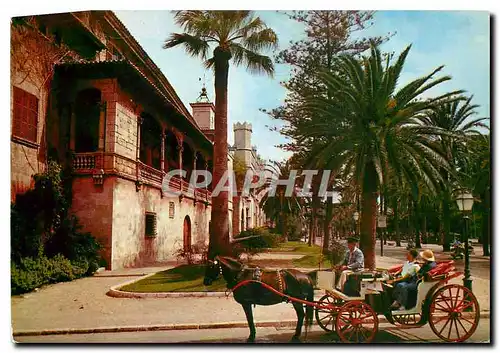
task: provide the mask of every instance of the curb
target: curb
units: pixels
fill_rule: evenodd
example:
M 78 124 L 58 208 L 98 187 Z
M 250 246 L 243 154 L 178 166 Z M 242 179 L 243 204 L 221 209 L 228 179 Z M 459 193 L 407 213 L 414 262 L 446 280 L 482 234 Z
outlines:
M 185 330 L 202 329 L 236 328 L 247 328 L 248 326 L 247 322 L 223 322 L 221 323 L 193 324 L 170 324 L 162 325 L 140 326 L 103 327 L 99 328 L 81 329 L 61 329 L 45 330 L 23 331 L 13 332 L 13 336 L 33 336 L 56 335 L 79 334 L 111 333 L 126 332 L 157 331 Z M 289 320 L 280 322 L 272 321 L 256 322 L 255 327 L 294 327 L 296 324 L 296 320 Z
M 137 299 L 146 298 L 169 298 L 192 297 L 226 297 L 225 292 L 165 292 L 147 293 L 135 292 L 123 291 L 119 289 L 125 286 L 134 283 L 154 275 L 157 273 L 151 273 L 146 275 L 139 278 L 133 279 L 128 281 L 111 287 L 109 291 L 105 294 L 111 297 L 118 298 L 133 298 Z
M 66 335 L 71 334 L 86 334 L 107 333 L 130 332 L 161 331 L 183 330 L 206 329 L 239 328 L 247 328 L 248 326 L 247 322 L 223 322 L 219 323 L 193 324 L 175 324 L 140 326 L 129 326 L 107 327 L 83 329 L 54 329 L 44 330 L 22 331 L 13 332 L 13 336 L 21 337 L 22 336 Z M 277 328 L 290 327 L 295 327 L 297 320 L 287 320 L 285 321 L 264 321 L 255 323 L 255 327 L 273 327 Z M 490 318 L 490 311 L 484 311 L 480 313 L 480 318 Z M 384 317 L 379 318 L 379 323 L 388 323 L 387 319 Z

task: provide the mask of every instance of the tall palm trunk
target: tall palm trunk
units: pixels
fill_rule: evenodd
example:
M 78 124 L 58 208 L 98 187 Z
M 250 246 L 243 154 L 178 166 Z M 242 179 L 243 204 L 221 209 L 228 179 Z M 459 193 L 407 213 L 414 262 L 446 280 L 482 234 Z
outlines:
M 332 217 L 333 205 L 330 199 L 327 198 L 326 210 L 325 214 L 324 227 L 324 231 L 323 246 L 322 253 L 326 255 L 328 253 L 329 249 L 330 237 L 331 227 Z
M 395 199 L 394 204 L 394 226 L 395 234 L 396 246 L 401 246 L 400 226 L 399 221 L 399 203 L 397 199 Z
M 364 255 L 364 262 L 365 268 L 374 269 L 376 264 L 375 252 L 376 238 L 376 226 L 377 204 L 377 180 L 378 178 L 375 167 L 372 163 L 368 163 L 365 168 L 365 174 L 363 178 L 363 183 L 361 211 L 360 240 L 360 248 Z
M 412 214 L 413 212 L 413 221 L 415 233 L 415 247 L 417 248 L 421 248 L 420 234 L 419 213 L 418 205 L 418 201 L 413 201 Z
M 318 206 L 318 197 L 313 194 L 312 199 L 312 206 L 311 219 L 310 232 L 309 241 L 308 245 L 311 246 L 316 243 L 315 242 L 316 235 L 317 221 L 317 215 L 316 217 Z
M 213 185 L 217 185 L 227 171 L 228 168 L 227 163 L 228 144 L 227 139 L 227 97 L 228 77 L 230 53 L 224 51 L 219 47 L 214 50 L 215 68 L 215 126 L 214 149 L 213 178 Z M 222 191 L 216 196 L 212 197 L 212 205 L 211 216 L 212 230 L 210 235 L 209 252 L 209 258 L 213 258 L 219 254 L 230 254 L 229 235 L 229 226 L 228 201 L 229 195 L 227 191 Z

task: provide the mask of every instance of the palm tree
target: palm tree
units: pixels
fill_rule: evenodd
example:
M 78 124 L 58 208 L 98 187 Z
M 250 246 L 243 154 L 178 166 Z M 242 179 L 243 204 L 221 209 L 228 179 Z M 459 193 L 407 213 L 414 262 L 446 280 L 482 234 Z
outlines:
M 215 77 L 215 131 L 214 144 L 213 185 L 217 185 L 227 171 L 227 155 L 228 151 L 227 134 L 227 95 L 229 64 L 231 60 L 236 65 L 245 65 L 248 70 L 253 73 L 266 73 L 272 76 L 274 72 L 274 66 L 271 58 L 260 53 L 265 50 L 277 47 L 278 40 L 275 32 L 266 26 L 264 22 L 251 11 L 176 11 L 174 21 L 184 29 L 185 33 L 172 33 L 162 46 L 166 49 L 178 46 L 183 46 L 188 54 L 202 59 L 206 68 L 213 68 Z M 210 233 L 209 258 L 213 258 L 216 254 L 229 253 L 229 237 L 228 192 L 224 191 L 212 198 L 212 211 L 211 216 L 212 228 Z M 213 49 L 212 56 L 208 53 Z
M 397 82 L 403 68 L 410 46 L 403 51 L 394 63 L 388 55 L 385 66 L 382 62 L 380 50 L 372 44 L 371 55 L 360 60 L 349 56 L 343 56 L 338 59 L 335 72 L 321 72 L 321 78 L 332 93 L 331 97 L 308 97 L 304 106 L 304 122 L 298 132 L 298 143 L 302 139 L 316 138 L 323 141 L 323 145 L 312 152 L 331 170 L 342 170 L 344 180 L 352 176 L 361 189 L 361 233 L 360 246 L 365 255 L 365 267 L 375 268 L 375 249 L 377 198 L 381 185 L 388 182 L 388 168 L 392 169 L 394 177 L 398 183 L 407 180 L 416 185 L 420 179 L 427 184 L 431 190 L 436 190 L 441 180 L 440 167 L 448 169 L 448 163 L 436 144 L 428 136 L 434 132 L 415 119 L 437 101 L 462 93 L 462 91 L 451 92 L 432 99 L 417 99 L 427 90 L 452 78 L 448 76 L 433 78 L 443 67 L 437 68 L 428 75 L 415 80 L 396 90 Z
M 489 242 L 490 244 L 490 232 L 491 202 L 490 198 L 491 190 L 491 155 L 490 134 L 485 135 L 479 134 L 469 139 L 466 144 L 467 150 L 470 152 L 458 161 L 460 185 L 471 189 L 476 200 L 474 204 L 474 210 L 481 214 L 481 223 L 482 237 L 481 242 L 483 246 L 483 256 L 490 256 Z
M 468 153 L 464 148 L 465 144 L 463 142 L 472 136 L 479 134 L 478 127 L 489 128 L 482 122 L 488 118 L 481 118 L 471 119 L 476 113 L 476 109 L 478 105 L 471 104 L 472 96 L 466 99 L 445 100 L 439 104 L 434 105 L 427 116 L 422 117 L 422 120 L 426 125 L 435 127 L 446 133 L 437 137 L 448 161 L 454 170 L 457 164 L 457 160 L 462 158 Z M 451 196 L 453 180 L 453 175 L 444 171 L 445 176 L 441 195 L 443 228 L 444 234 L 443 247 L 443 251 L 450 251 L 450 246 L 451 203 L 454 203 Z
M 268 217 L 276 224 L 276 226 L 286 239 L 288 238 L 288 224 L 291 217 L 297 216 L 301 213 L 303 206 L 303 202 L 298 196 L 295 187 L 292 191 L 292 195 L 286 196 L 286 185 L 276 185 L 276 191 L 274 196 L 271 196 L 266 192 L 263 196 L 260 202 L 260 206 Z M 266 170 L 270 173 L 274 174 L 275 179 L 289 179 L 291 170 L 293 169 L 290 160 L 283 162 L 273 162 L 267 165 Z M 270 189 L 273 180 L 269 178 L 264 185 L 257 189 L 257 193 Z

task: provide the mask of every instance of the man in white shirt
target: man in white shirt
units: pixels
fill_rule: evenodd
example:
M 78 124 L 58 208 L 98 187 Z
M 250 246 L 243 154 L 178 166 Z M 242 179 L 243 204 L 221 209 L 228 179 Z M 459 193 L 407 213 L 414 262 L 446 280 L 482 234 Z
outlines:
M 386 281 L 390 284 L 394 284 L 394 289 L 393 296 L 395 300 L 391 305 L 391 309 L 396 309 L 405 310 L 405 306 L 407 305 L 407 292 L 409 292 L 405 290 L 405 287 L 416 281 L 416 277 L 418 270 L 419 272 L 420 266 L 416 262 L 418 255 L 418 251 L 414 249 L 407 252 L 407 261 L 403 265 L 401 276 L 393 280 Z

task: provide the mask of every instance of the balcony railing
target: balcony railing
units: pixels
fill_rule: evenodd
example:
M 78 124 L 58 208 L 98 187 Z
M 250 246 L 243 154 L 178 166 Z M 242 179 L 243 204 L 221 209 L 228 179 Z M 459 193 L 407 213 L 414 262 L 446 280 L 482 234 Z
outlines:
M 139 168 L 139 172 L 140 178 L 144 180 L 145 181 L 151 181 L 155 183 L 157 183 L 161 185 L 163 181 L 163 172 L 160 170 L 156 169 L 141 162 L 137 162 Z
M 162 187 L 165 175 L 163 171 L 154 168 L 139 161 L 135 161 L 113 153 L 105 153 L 99 152 L 78 153 L 74 155 L 73 162 L 73 168 L 76 174 L 93 174 L 98 170 L 103 170 L 105 174 L 116 174 L 133 180 L 138 176 L 141 182 L 152 186 L 158 188 Z M 182 191 L 183 195 L 189 197 L 202 201 L 211 200 L 211 193 L 208 189 L 200 188 L 194 190 L 190 187 L 189 182 L 176 176 L 171 176 L 169 183 L 169 188 L 174 191 Z
M 81 171 L 94 169 L 100 167 L 97 162 L 98 161 L 101 154 L 100 152 L 90 152 L 88 153 L 79 153 L 74 155 L 73 162 L 73 168 L 77 171 Z

